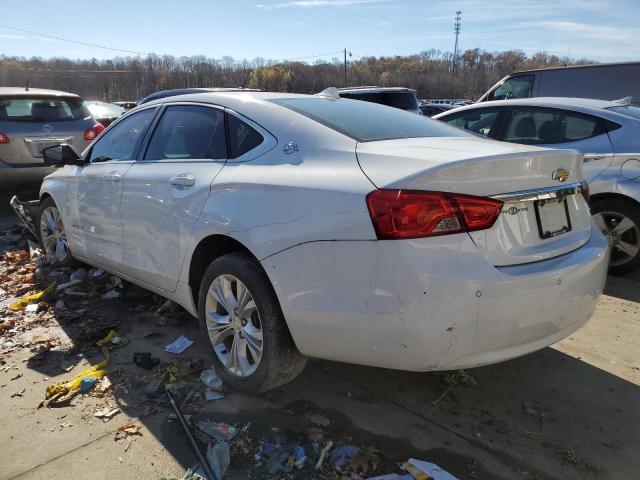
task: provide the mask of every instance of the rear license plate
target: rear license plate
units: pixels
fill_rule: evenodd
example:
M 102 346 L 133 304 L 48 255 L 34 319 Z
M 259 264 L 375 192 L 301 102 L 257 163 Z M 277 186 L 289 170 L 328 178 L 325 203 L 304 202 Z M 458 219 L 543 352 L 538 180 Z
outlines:
M 556 199 L 538 200 L 534 202 L 536 216 L 540 237 L 543 239 L 551 238 L 569 232 L 572 228 L 566 198 L 554 198 Z

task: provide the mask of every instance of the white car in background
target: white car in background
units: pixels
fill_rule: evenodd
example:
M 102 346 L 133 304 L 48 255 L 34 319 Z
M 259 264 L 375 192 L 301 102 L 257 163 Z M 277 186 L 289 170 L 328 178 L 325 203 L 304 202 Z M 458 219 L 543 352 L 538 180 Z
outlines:
M 285 383 L 302 371 L 306 356 L 396 369 L 421 371 L 466 368 L 502 361 L 543 348 L 571 334 L 590 318 L 604 286 L 608 259 L 608 243 L 590 219 L 582 170 L 582 156 L 576 153 L 495 142 L 400 109 L 326 95 L 314 96 L 260 92 L 230 92 L 183 95 L 158 100 L 132 110 L 109 127 L 81 156 L 65 145 L 44 151 L 48 162 L 66 165 L 45 179 L 41 191 L 38 227 L 46 250 L 65 264 L 73 257 L 106 270 L 179 303 L 200 320 L 216 369 L 228 384 L 242 391 L 263 391 Z
M 497 140 L 547 147 L 578 150 L 584 154 L 583 171 L 591 191 L 591 210 L 600 229 L 608 238 L 612 247 L 609 271 L 613 273 L 624 273 L 637 269 L 640 265 L 640 108 L 629 104 L 631 99 L 611 102 L 603 100 L 552 97 L 547 98 L 514 99 L 499 101 L 483 102 L 435 115 L 434 118 Z

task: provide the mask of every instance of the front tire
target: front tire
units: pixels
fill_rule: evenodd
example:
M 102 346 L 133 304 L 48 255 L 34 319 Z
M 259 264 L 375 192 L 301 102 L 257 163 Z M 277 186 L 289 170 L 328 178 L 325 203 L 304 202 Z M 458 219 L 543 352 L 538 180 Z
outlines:
M 640 265 L 640 210 L 637 205 L 627 200 L 618 198 L 609 198 L 594 202 L 591 206 L 591 212 L 598 227 L 608 238 L 611 250 L 611 254 L 609 266 L 609 272 L 613 274 L 621 274 L 636 270 Z
M 254 393 L 267 391 L 290 381 L 303 371 L 307 359 L 298 352 L 285 322 L 279 303 L 268 278 L 259 263 L 248 254 L 238 252 L 221 256 L 211 263 L 205 272 L 200 287 L 198 308 L 201 326 L 206 337 L 210 341 L 214 367 L 225 383 L 240 391 Z
M 39 230 L 40 238 L 42 244 L 46 255 L 54 262 L 58 265 L 66 267 L 74 265 L 74 260 L 69 249 L 66 232 L 59 209 L 53 199 L 49 197 L 41 202 L 40 208 L 40 212 L 37 225 Z

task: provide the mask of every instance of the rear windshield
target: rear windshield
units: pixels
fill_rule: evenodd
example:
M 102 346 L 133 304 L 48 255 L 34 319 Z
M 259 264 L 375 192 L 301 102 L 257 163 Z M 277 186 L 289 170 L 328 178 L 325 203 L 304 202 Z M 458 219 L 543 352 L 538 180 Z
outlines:
M 79 120 L 90 116 L 90 114 L 81 100 L 76 98 L 42 97 L 21 97 L 17 98 L 0 98 L 0 120 L 27 122 L 53 122 L 62 121 Z
M 371 102 L 386 105 L 405 110 L 418 110 L 418 104 L 416 96 L 414 92 L 369 92 L 365 93 L 340 93 L 340 97 Z
M 275 103 L 281 105 L 361 142 L 395 139 L 426 137 L 454 137 L 471 136 L 471 134 L 459 129 L 438 121 L 430 119 L 422 115 L 372 103 L 342 99 L 320 98 L 290 98 L 271 100 Z
M 622 114 L 640 119 L 640 109 L 639 107 L 627 106 L 617 106 L 613 107 L 609 107 L 606 109 Z

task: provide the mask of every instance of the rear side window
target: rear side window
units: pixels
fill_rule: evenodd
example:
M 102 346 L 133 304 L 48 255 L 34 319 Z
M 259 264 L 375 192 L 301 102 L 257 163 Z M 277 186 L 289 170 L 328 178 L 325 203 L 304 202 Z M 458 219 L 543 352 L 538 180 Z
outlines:
M 189 105 L 175 105 L 167 108 L 159 121 L 151 139 L 144 160 L 181 159 L 226 159 L 226 144 L 224 130 L 224 114 L 222 110 L 214 108 Z
M 449 124 L 488 137 L 495 133 L 496 124 L 500 111 L 499 109 L 485 109 L 481 110 L 477 109 L 463 112 L 439 119 Z
M 52 122 L 76 120 L 80 120 L 90 116 L 90 114 L 86 107 L 80 99 L 74 98 L 44 97 L 21 97 L 17 98 L 6 98 L 0 99 L 0 120 L 24 122 Z
M 360 142 L 408 138 L 431 137 L 454 137 L 469 136 L 470 134 L 441 122 L 430 119 L 422 115 L 372 103 L 343 99 L 319 98 L 285 98 L 272 101 L 320 123 Z
M 507 79 L 492 92 L 488 96 L 487 100 L 501 100 L 519 98 L 527 98 L 531 97 L 532 90 L 534 79 L 534 75 L 522 75 L 513 77 Z
M 158 108 L 150 108 L 128 115 L 101 135 L 92 148 L 90 156 L 90 162 L 104 162 L 112 160 L 118 160 L 122 161 L 133 160 L 141 143 L 142 139 Z
M 607 132 L 604 123 L 600 118 L 589 115 L 557 109 L 533 108 L 514 108 L 506 132 L 504 140 L 511 142 L 529 144 L 553 144 L 577 141 L 596 136 Z
M 234 159 L 239 157 L 259 146 L 264 140 L 263 136 L 248 124 L 230 113 L 227 117 L 227 122 L 229 146 L 229 158 Z

